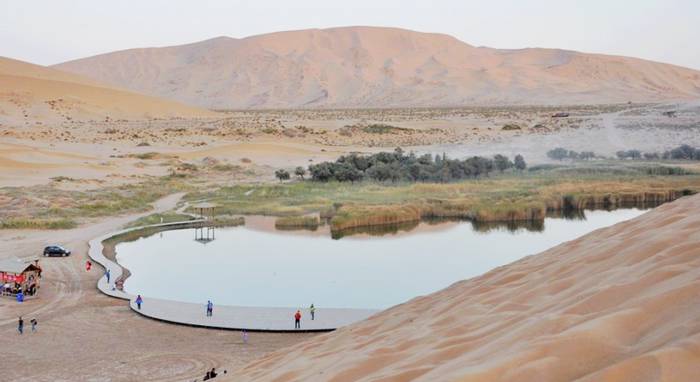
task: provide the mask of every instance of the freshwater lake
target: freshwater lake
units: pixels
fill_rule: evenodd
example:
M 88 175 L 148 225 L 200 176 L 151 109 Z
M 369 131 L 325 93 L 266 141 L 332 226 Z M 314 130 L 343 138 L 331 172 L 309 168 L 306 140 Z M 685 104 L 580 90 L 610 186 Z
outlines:
M 319 308 L 351 308 L 382 309 L 444 288 L 457 281 L 480 275 L 490 270 L 581 236 L 594 230 L 636 217 L 646 211 L 637 209 L 619 209 L 612 211 L 588 211 L 574 219 L 546 218 L 543 226 L 524 228 L 511 227 L 479 228 L 468 222 L 419 223 L 408 232 L 400 231 L 379 236 L 362 234 L 333 239 L 327 229 L 315 232 L 295 231 L 291 232 L 254 228 L 246 226 L 216 229 L 216 239 L 205 244 L 195 241 L 194 229 L 171 230 L 116 245 L 117 261 L 132 272 L 123 287 L 127 292 L 147 297 L 205 304 L 210 299 L 217 305 L 272 307 L 308 307 L 312 302 Z

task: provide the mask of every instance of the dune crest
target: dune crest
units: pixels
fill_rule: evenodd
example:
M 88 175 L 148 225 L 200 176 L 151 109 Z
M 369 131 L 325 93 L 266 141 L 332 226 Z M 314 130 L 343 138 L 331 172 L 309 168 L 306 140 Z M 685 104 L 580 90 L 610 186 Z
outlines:
M 389 309 L 365 321 L 313 339 L 294 347 L 277 351 L 231 374 L 238 381 L 285 381 L 308 380 L 339 381 L 637 381 L 693 381 L 700 371 L 700 196 L 690 196 L 662 206 L 635 219 L 602 229 L 539 254 L 496 269 L 482 276 L 457 283 L 443 290 Z
M 692 99 L 700 96 L 700 71 L 633 58 L 591 54 L 555 49 L 519 49 L 513 50 L 475 47 L 444 34 L 423 33 L 394 28 L 366 27 L 344 27 L 278 32 L 239 39 L 221 37 L 186 45 L 157 48 L 134 49 L 109 53 L 59 64 L 56 68 L 143 93 L 214 109 L 267 108 L 459 106 L 481 104 L 595 104 L 621 102 L 644 102 Z
M 214 117 L 214 112 L 182 104 L 178 102 L 143 95 L 124 90 L 117 89 L 88 78 L 54 69 L 7 58 L 0 57 L 0 122 L 12 125 L 27 123 L 38 123 L 45 124 L 75 121 L 118 119 L 138 120 L 158 118 L 193 117 Z

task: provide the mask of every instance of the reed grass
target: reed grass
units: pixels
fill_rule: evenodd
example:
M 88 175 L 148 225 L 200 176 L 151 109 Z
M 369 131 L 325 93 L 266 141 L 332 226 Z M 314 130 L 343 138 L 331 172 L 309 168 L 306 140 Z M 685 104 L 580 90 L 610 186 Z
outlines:
M 315 216 L 288 216 L 276 219 L 275 224 L 276 229 L 309 229 L 314 230 L 318 228 L 320 223 L 319 218 Z
M 675 199 L 683 195 L 700 191 L 700 175 L 693 173 L 681 175 L 656 175 L 640 169 L 638 163 L 625 170 L 624 165 L 616 165 L 615 171 L 604 170 L 600 163 L 590 167 L 577 166 L 564 172 L 562 167 L 542 168 L 531 172 L 507 174 L 455 183 L 336 183 L 296 182 L 281 184 L 240 185 L 190 193 L 185 197 L 192 200 L 208 200 L 220 205 L 222 210 L 230 214 L 259 214 L 277 216 L 296 216 L 318 213 L 331 220 L 331 230 L 338 231 L 364 226 L 394 225 L 429 218 L 450 218 L 467 219 L 478 222 L 510 222 L 543 220 L 548 212 L 571 209 L 602 208 L 654 205 Z
M 77 227 L 77 222 L 71 219 L 45 219 L 23 218 L 11 218 L 11 219 L 0 220 L 0 229 L 49 229 L 53 230 L 64 229 L 71 229 Z

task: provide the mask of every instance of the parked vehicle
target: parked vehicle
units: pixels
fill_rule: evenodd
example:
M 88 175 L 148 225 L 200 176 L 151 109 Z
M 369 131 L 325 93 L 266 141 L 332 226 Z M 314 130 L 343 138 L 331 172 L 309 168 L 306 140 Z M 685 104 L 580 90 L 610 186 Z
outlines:
M 71 251 L 64 248 L 64 247 L 57 245 L 51 245 L 53 246 L 49 246 L 45 247 L 43 254 L 45 256 L 58 256 L 63 257 L 71 255 Z

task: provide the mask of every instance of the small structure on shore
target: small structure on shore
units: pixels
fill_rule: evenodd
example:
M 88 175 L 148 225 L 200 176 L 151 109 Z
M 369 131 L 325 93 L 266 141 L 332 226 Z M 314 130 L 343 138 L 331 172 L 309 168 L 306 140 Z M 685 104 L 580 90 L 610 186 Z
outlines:
M 39 282 L 41 275 L 41 269 L 38 264 L 39 259 L 29 262 L 15 258 L 11 259 L 0 260 L 0 295 L 15 297 L 20 293 L 29 298 L 34 297 L 38 294 Z
M 214 240 L 215 238 L 215 229 L 214 218 L 216 205 L 212 203 L 204 202 L 193 205 L 192 208 L 200 217 L 203 220 L 195 226 L 195 241 L 205 244 Z

